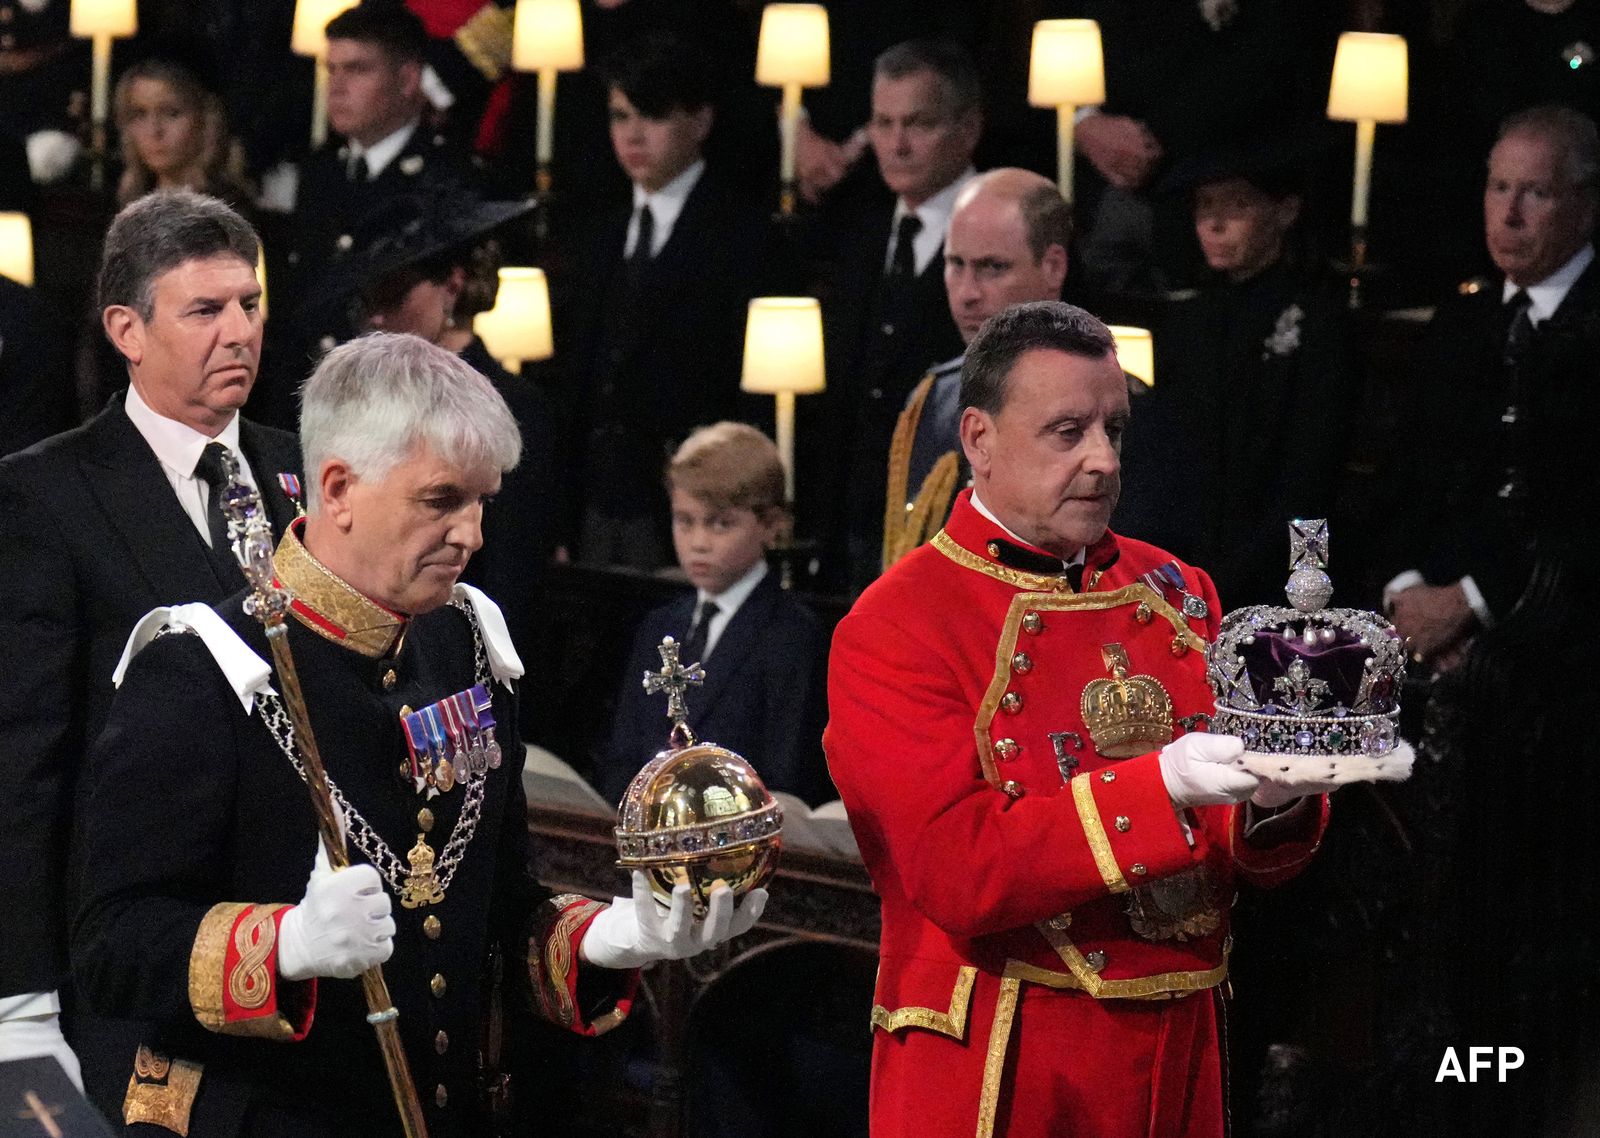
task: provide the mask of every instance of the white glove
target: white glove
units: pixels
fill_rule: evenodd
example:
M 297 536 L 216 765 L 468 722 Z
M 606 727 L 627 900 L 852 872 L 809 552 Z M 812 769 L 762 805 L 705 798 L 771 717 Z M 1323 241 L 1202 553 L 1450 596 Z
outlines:
M 637 968 L 659 960 L 689 958 L 750 930 L 760 917 L 769 895 L 763 887 L 751 890 L 743 904 L 735 908 L 732 891 L 725 887 L 712 889 L 704 920 L 693 919 L 689 885 L 681 883 L 675 887 L 670 908 L 664 909 L 654 899 L 645 872 L 635 871 L 632 875 L 633 898 L 618 897 L 592 920 L 579 947 L 582 958 L 595 966 L 617 969 Z
M 315 863 L 301 903 L 284 914 L 279 926 L 278 971 L 285 980 L 303 980 L 315 976 L 350 979 L 390 958 L 396 926 L 391 915 L 391 903 L 377 870 L 369 864 L 352 865 L 337 871 L 331 870 L 323 845 L 319 839 Z
M 1250 797 L 1260 783 L 1259 777 L 1236 763 L 1244 751 L 1243 741 L 1235 736 L 1192 731 L 1166 745 L 1159 754 L 1162 777 L 1168 794 L 1177 809 L 1235 803 Z
M 79 1061 L 61 1033 L 58 1014 L 47 1013 L 42 1015 L 17 1018 L 0 1022 L 0 1062 L 39 1056 L 50 1056 L 57 1060 L 78 1090 L 84 1090 Z

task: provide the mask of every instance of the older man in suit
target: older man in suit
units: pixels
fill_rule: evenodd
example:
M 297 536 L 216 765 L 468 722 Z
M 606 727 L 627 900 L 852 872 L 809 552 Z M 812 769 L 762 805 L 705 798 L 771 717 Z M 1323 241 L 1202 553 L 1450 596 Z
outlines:
M 52 1052 L 73 1072 L 82 1059 L 84 1080 L 100 1108 L 117 1117 L 136 1040 L 126 1026 L 91 1019 L 74 1007 L 66 976 L 67 923 L 73 911 L 79 864 L 80 773 L 86 749 L 102 727 L 113 692 L 112 675 L 129 631 L 145 612 L 162 603 L 221 600 L 245 584 L 228 550 L 219 501 L 222 450 L 232 450 L 268 505 L 275 528 L 281 531 L 296 511 L 284 487 L 294 488 L 301 462 L 293 437 L 245 422 L 237 414 L 255 381 L 262 331 L 255 232 L 222 202 L 187 192 L 158 192 L 125 207 L 107 234 L 98 287 L 106 335 L 127 362 L 130 387 L 92 421 L 0 461 L 0 587 L 8 599 L 0 618 L 0 741 L 17 791 L 0 802 L 0 825 L 13 867 L 0 889 L 8 930 L 0 942 L 0 1058 Z M 64 1010 L 76 1057 L 63 1040 L 57 1014 Z

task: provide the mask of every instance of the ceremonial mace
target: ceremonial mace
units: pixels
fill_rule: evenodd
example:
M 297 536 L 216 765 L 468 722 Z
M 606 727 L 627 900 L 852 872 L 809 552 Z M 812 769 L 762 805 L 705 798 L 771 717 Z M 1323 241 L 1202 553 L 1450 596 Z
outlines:
M 257 490 L 240 480 L 237 460 L 230 449 L 222 459 L 228 482 L 223 491 L 222 509 L 227 517 L 232 549 L 252 592 L 244 603 L 244 610 L 263 624 L 282 687 L 282 698 L 288 710 L 318 826 L 331 869 L 347 868 L 349 861 L 287 636 L 286 614 L 292 597 L 275 583 L 271 529 Z M 426 1138 L 427 1130 L 398 1032 L 398 1016 L 379 965 L 362 972 L 361 980 L 369 1011 L 366 1018 L 376 1031 L 396 1104 L 407 1138 Z

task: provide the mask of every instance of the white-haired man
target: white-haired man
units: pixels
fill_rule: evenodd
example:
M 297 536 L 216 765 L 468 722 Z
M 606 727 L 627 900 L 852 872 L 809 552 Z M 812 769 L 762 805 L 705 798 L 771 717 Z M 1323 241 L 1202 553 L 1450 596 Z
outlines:
M 492 959 L 500 958 L 546 1019 L 584 1035 L 604 1032 L 627 1015 L 642 963 L 691 954 L 749 928 L 766 900 L 760 892 L 735 910 L 725 890 L 693 921 L 686 890 L 661 909 L 637 875 L 634 896 L 607 906 L 576 896 L 549 897 L 530 877 L 514 682 L 523 670 L 495 605 L 456 580 L 481 541 L 482 506 L 520 455 L 513 417 L 489 382 L 451 353 L 410 335 L 374 334 L 338 348 L 320 363 L 304 390 L 301 443 L 308 458 L 308 515 L 280 543 L 273 568 L 294 599 L 287 633 L 324 762 L 347 826 L 351 868 L 330 872 L 317 844 L 315 824 L 262 630 L 237 598 L 215 609 L 156 610 L 132 635 L 116 700 L 91 760 L 90 868 L 72 946 L 84 989 L 95 1005 L 153 1023 L 154 1035 L 131 1061 L 125 1122 L 164 1125 L 195 1137 L 399 1133 L 378 1047 L 355 976 L 382 963 L 430 1133 L 481 1133 L 479 1042 Z

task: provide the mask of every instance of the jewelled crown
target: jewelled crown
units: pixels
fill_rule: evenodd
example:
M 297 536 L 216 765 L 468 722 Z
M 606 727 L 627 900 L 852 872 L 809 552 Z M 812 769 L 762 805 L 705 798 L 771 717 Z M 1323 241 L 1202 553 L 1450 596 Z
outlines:
M 683 665 L 678 658 L 678 644 L 670 636 L 661 643 L 662 669 L 644 674 L 644 686 L 650 694 L 666 693 L 672 727 L 667 748 L 646 763 L 631 781 L 620 805 L 616 834 L 619 867 L 645 870 L 657 900 L 669 904 L 675 884 L 689 883 L 697 913 L 702 911 L 719 881 L 740 895 L 763 884 L 775 871 L 780 847 L 783 811 L 751 766 L 740 756 L 713 743 L 697 741 L 687 725 L 686 688 L 703 683 L 704 673 L 699 664 Z
M 1319 519 L 1291 521 L 1291 571 L 1285 591 L 1292 607 L 1252 606 L 1229 612 L 1208 655 L 1208 673 L 1217 704 L 1211 730 L 1241 736 L 1249 752 L 1309 757 L 1389 755 L 1398 745 L 1399 694 L 1404 676 L 1404 644 L 1391 624 L 1372 611 L 1325 608 L 1333 590 L 1327 572 L 1328 524 Z

